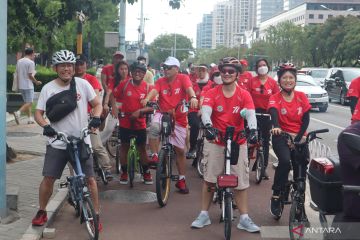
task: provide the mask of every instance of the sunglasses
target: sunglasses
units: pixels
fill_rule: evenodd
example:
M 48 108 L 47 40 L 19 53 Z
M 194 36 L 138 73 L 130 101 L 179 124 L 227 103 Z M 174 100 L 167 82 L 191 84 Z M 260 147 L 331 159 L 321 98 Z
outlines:
M 263 94 L 264 92 L 264 85 L 261 84 L 260 87 L 260 94 Z
M 163 67 L 164 70 L 169 70 L 173 68 L 175 66 L 171 66 L 165 65 Z
M 223 68 L 221 71 L 222 74 L 226 74 L 227 73 L 231 75 L 237 72 L 235 71 L 237 70 L 230 68 L 231 69 L 225 68 Z
M 146 73 L 146 72 L 139 70 L 135 70 L 131 72 L 133 73 L 132 74 L 136 75 L 135 74 L 141 75 L 145 75 Z

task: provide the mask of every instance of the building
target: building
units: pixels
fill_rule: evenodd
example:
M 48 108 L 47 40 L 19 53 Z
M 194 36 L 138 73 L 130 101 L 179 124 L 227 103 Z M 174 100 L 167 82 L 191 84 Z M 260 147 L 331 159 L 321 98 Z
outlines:
M 284 5 L 284 0 L 257 0 L 256 5 L 256 23 L 258 28 L 262 22 L 266 20 L 283 11 Z
M 305 0 L 284 0 L 284 6 L 283 10 L 286 11 L 287 11 L 305 2 Z
M 226 1 L 225 2 L 221 2 L 216 4 L 214 8 L 213 15 L 212 37 L 212 48 L 214 49 L 219 46 L 226 46 L 229 42 L 228 35 L 229 37 L 229 32 L 231 28 L 230 23 L 230 2 Z
M 211 48 L 212 46 L 212 33 L 213 17 L 212 13 L 208 14 L 204 14 L 203 17 L 202 22 L 197 25 L 197 36 L 196 47 L 202 49 L 207 48 Z

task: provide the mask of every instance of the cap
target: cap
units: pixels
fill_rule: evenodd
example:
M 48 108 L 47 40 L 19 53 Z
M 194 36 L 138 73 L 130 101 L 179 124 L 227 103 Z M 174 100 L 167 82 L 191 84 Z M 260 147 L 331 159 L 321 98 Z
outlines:
M 194 67 L 197 68 L 203 68 L 208 69 L 208 68 L 207 64 L 200 64 Z
M 247 60 L 243 59 L 241 59 L 240 62 L 242 66 L 246 66 L 247 68 L 248 64 Z
M 76 63 L 84 64 L 82 63 L 87 62 L 87 57 L 83 54 L 79 55 L 76 57 Z
M 113 56 L 122 55 L 120 56 L 124 57 L 124 55 L 121 51 L 117 51 L 113 54 Z
M 169 57 L 165 60 L 164 65 L 173 66 L 175 66 L 180 67 L 180 63 L 179 60 L 174 57 Z
M 146 60 L 146 57 L 142 56 L 140 56 L 136 59 L 139 61 L 142 60 Z

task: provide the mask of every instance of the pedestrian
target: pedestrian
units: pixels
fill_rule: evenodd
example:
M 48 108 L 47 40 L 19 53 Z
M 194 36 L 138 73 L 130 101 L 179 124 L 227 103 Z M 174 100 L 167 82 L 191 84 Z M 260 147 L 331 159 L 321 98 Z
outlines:
M 25 112 L 28 117 L 27 124 L 33 124 L 34 122 L 32 115 L 32 105 L 34 97 L 34 85 L 40 85 L 43 83 L 35 78 L 36 71 L 35 70 L 35 65 L 34 61 L 35 55 L 33 48 L 26 48 L 25 51 L 25 56 L 18 60 L 16 67 L 16 72 L 18 83 L 18 88 L 22 96 L 24 103 L 18 110 L 13 113 L 17 124 L 20 124 L 19 120 L 21 113 Z
M 147 69 L 146 73 L 144 77 L 144 81 L 151 85 L 154 85 L 154 76 L 153 72 L 148 69 Z M 143 56 L 139 56 L 137 59 L 138 62 L 146 65 L 146 61 L 147 61 L 146 57 Z

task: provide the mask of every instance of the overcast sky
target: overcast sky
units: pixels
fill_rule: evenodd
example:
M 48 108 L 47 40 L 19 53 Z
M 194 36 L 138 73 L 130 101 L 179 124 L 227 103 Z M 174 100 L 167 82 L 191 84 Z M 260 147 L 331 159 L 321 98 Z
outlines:
M 145 43 L 150 44 L 159 34 L 170 34 L 175 32 L 185 35 L 193 41 L 193 46 L 196 47 L 196 28 L 198 23 L 202 21 L 202 17 L 204 13 L 211 13 L 216 2 L 220 2 L 222 0 L 184 0 L 183 4 L 179 10 L 172 10 L 168 3 L 168 0 L 144 0 L 144 17 L 150 19 L 145 21 Z M 127 4 L 126 31 L 126 41 L 138 41 L 138 34 L 137 30 L 140 24 L 140 0 L 133 5 Z

